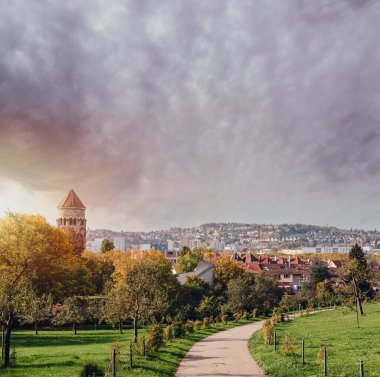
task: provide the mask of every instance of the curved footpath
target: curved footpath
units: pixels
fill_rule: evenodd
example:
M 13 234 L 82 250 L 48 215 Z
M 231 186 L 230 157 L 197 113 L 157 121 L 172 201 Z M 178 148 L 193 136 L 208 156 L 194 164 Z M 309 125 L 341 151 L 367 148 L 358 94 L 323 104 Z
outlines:
M 259 321 L 250 324 L 237 327 L 214 334 L 200 341 L 193 346 L 181 362 L 177 371 L 174 377 L 206 377 L 210 376 L 253 377 L 259 377 L 266 376 L 262 370 L 254 360 L 250 354 L 248 348 L 248 341 L 253 332 L 260 329 L 263 325 L 263 321 Z

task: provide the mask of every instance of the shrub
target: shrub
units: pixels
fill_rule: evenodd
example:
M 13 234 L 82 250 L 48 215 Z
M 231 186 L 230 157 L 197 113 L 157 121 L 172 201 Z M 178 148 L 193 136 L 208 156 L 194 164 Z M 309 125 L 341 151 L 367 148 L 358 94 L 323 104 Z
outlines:
M 198 320 L 197 319 L 194 323 L 194 331 L 196 332 L 200 330 L 202 325 L 202 322 Z
M 273 326 L 274 326 L 278 323 L 280 322 L 280 317 L 276 315 L 275 315 L 273 316 L 272 316 L 270 320 Z
M 173 328 L 172 324 L 170 324 L 166 326 L 163 331 L 163 338 L 165 342 L 173 338 Z
M 257 318 L 257 308 L 254 308 L 252 311 L 252 318 Z
M 173 322 L 172 327 L 172 336 L 173 338 L 177 338 L 181 337 L 184 333 L 184 330 L 182 324 L 179 322 Z
M 96 364 L 92 363 L 87 363 L 89 364 L 84 365 L 79 375 L 79 377 L 104 377 L 105 374 L 104 373 L 102 369 Z
M 202 328 L 204 329 L 208 329 L 211 325 L 211 323 L 210 318 L 206 317 L 203 319 L 203 323 Z
M 240 320 L 241 316 L 241 313 L 237 313 L 239 312 L 233 314 L 234 319 L 236 322 Z
M 184 327 L 184 331 L 189 334 L 194 332 L 194 322 L 195 321 L 189 320 L 185 323 Z
M 223 315 L 222 318 L 222 323 L 225 325 L 229 324 L 228 323 L 228 315 Z
M 292 354 L 294 350 L 294 346 L 291 340 L 290 336 L 286 335 L 283 343 L 280 348 L 281 355 L 288 356 Z
M 246 311 L 244 311 L 241 316 L 240 319 L 243 320 L 247 320 L 249 316 L 249 313 Z
M 262 333 L 263 339 L 265 344 L 271 344 L 271 342 L 273 335 L 273 326 L 272 321 L 268 319 L 268 320 L 265 321 L 263 326 L 262 329 Z
M 146 335 L 146 342 L 147 350 L 150 353 L 157 351 L 161 345 L 162 345 L 164 340 L 163 335 L 163 330 L 161 326 L 157 324 L 153 324 L 148 327 L 148 329 Z
M 144 355 L 143 354 L 143 339 L 142 337 L 138 337 L 136 341 L 137 342 L 132 342 L 132 349 L 133 355 L 140 356 Z M 150 349 L 150 345 L 147 345 L 147 341 L 146 344 L 146 352 L 149 353 Z M 152 350 L 151 352 L 153 352 Z

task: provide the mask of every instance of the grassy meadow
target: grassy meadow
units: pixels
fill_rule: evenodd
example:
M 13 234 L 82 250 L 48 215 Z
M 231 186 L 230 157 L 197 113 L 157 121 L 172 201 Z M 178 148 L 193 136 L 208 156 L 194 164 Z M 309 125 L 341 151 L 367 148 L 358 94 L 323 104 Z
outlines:
M 273 345 L 264 345 L 260 331 L 253 334 L 249 343 L 250 352 L 256 360 L 271 377 L 304 377 L 322 376 L 322 365 L 317 356 L 321 346 L 327 346 L 327 354 L 328 376 L 334 377 L 350 377 L 359 376 L 359 361 L 364 360 L 365 377 L 380 377 L 380 303 L 373 303 L 364 306 L 365 315 L 360 318 L 360 328 L 358 329 L 356 323 L 356 313 L 347 309 L 341 309 L 302 316 L 290 321 L 276 325 L 277 341 L 278 345 L 276 353 L 273 349 Z M 286 335 L 289 336 L 294 347 L 293 355 L 284 357 L 279 350 Z M 305 342 L 305 365 L 301 365 L 301 344 L 303 338 Z
M 61 330 L 47 331 L 41 330 L 39 335 L 34 335 L 33 330 L 16 330 L 12 336 L 12 342 L 15 346 L 16 356 L 16 364 L 10 369 L 0 369 L 0 377 L 77 377 L 83 365 L 89 362 L 94 362 L 109 372 L 105 376 L 111 376 L 110 362 L 111 352 L 111 343 L 118 342 L 123 346 L 121 350 L 121 361 L 118 366 L 118 376 L 125 376 L 134 375 L 143 377 L 148 376 L 173 376 L 181 360 L 194 343 L 209 335 L 232 327 L 249 323 L 249 321 L 241 321 L 237 322 L 231 322 L 226 325 L 219 324 L 214 327 L 191 334 L 182 338 L 173 339 L 152 356 L 134 358 L 134 369 L 129 370 L 129 343 L 132 339 L 133 335 L 132 329 L 124 330 L 122 335 L 117 330 L 107 329 L 96 330 L 79 328 L 78 335 L 72 335 L 72 331 Z M 139 336 L 144 334 L 144 330 L 140 330 Z

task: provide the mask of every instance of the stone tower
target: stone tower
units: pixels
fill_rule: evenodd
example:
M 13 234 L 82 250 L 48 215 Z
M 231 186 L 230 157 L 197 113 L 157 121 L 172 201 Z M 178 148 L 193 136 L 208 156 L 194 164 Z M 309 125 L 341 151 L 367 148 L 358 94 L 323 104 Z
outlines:
M 85 210 L 86 208 L 73 189 L 71 189 L 68 194 L 64 197 L 57 207 L 58 212 L 57 221 L 57 227 L 63 231 L 72 230 L 81 235 L 83 240 L 83 246 L 85 249 L 86 243 L 86 225 Z

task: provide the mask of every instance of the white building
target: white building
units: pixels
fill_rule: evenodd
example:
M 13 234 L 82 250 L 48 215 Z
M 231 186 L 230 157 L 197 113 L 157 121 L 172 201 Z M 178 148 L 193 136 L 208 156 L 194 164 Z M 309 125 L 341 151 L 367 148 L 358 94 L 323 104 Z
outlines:
M 114 237 L 114 245 L 116 250 L 125 251 L 129 250 L 128 249 L 127 237 L 125 236 L 121 236 L 119 237 Z

